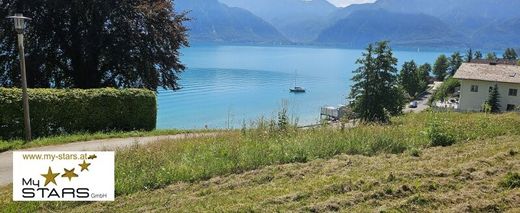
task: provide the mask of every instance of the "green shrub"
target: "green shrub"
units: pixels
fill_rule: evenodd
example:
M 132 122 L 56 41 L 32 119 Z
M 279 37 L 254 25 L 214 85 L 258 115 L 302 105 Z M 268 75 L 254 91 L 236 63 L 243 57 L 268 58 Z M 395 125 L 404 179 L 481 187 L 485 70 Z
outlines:
M 429 100 L 429 103 L 432 104 L 433 102 L 442 100 L 447 98 L 452 94 L 456 92 L 455 89 L 455 88 L 460 87 L 460 83 L 457 79 L 449 78 L 434 92 Z
M 487 113 L 492 113 L 492 107 L 487 101 L 483 103 L 481 107 L 482 108 L 482 112 Z
M 421 155 L 421 150 L 420 150 L 416 148 L 412 148 L 411 150 L 410 148 L 409 154 L 413 157 L 420 157 Z
M 500 181 L 500 186 L 507 188 L 513 189 L 514 188 L 520 188 L 520 174 L 518 173 L 514 173 L 510 172 L 510 174 L 509 172 L 501 183 Z
M 428 137 L 430 140 L 430 146 L 435 147 L 440 146 L 444 147 L 453 145 L 456 141 L 456 138 L 440 125 L 439 122 L 434 120 L 430 125 L 427 131 Z
M 109 88 L 105 89 L 91 89 L 87 90 L 77 89 L 29 89 L 29 95 L 31 122 L 33 136 L 38 137 L 79 132 L 119 131 L 140 130 L 151 130 L 155 128 L 157 115 L 156 96 L 152 91 L 140 89 L 127 89 L 121 90 Z M 23 137 L 23 119 L 22 94 L 20 89 L 14 89 L 0 88 L 0 138 L 9 139 Z

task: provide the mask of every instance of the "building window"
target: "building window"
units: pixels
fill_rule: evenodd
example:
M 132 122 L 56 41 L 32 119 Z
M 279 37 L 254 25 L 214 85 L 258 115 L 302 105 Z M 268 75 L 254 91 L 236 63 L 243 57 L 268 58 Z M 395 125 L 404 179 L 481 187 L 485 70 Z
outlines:
M 489 93 L 491 93 L 493 91 L 494 87 L 489 87 Z
M 516 89 L 509 89 L 509 96 L 517 96 L 518 90 Z
M 508 104 L 507 107 L 507 109 L 505 110 L 510 111 L 515 111 L 516 110 L 516 106 L 511 104 Z
M 472 85 L 471 88 L 471 92 L 478 92 L 478 88 L 479 90 L 478 85 Z

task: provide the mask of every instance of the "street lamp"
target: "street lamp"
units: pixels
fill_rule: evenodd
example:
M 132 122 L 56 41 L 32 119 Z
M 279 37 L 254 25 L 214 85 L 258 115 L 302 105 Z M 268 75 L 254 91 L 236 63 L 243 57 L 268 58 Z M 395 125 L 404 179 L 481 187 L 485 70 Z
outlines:
M 15 14 L 15 16 L 10 16 L 6 18 L 14 20 L 15 27 L 18 37 L 18 45 L 20 62 L 22 86 L 22 94 L 24 115 L 25 135 L 26 142 L 31 141 L 31 129 L 30 120 L 29 103 L 27 89 L 26 67 L 25 64 L 24 41 L 24 34 L 23 36 L 25 25 L 25 20 L 32 20 L 29 18 L 25 17 L 21 14 Z

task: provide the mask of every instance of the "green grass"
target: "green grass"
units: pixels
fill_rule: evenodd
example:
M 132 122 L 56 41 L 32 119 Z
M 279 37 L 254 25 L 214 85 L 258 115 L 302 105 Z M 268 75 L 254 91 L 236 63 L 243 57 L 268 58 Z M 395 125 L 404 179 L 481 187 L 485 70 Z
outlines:
M 520 174 L 516 172 L 515 173 L 511 172 L 507 174 L 504 179 L 500 184 L 502 186 L 506 188 L 520 188 Z M 515 155 L 510 155 L 513 156 Z
M 430 146 L 431 140 L 427 132 L 433 122 L 442 126 L 441 130 L 452 137 L 458 143 L 471 140 L 492 138 L 504 135 L 520 135 L 520 117 L 516 114 L 492 115 L 478 114 L 440 113 L 423 113 L 394 118 L 392 125 L 385 126 L 373 125 L 362 126 L 352 129 L 343 131 L 330 128 L 322 128 L 307 130 L 301 130 L 293 129 L 288 132 L 277 132 L 276 128 L 271 128 L 265 125 L 249 130 L 244 133 L 229 133 L 218 137 L 190 140 L 174 143 L 160 143 L 145 147 L 135 147 L 119 152 L 116 161 L 116 194 L 121 195 L 134 193 L 138 191 L 162 188 L 172 183 L 182 181 L 191 182 L 203 180 L 216 176 L 247 171 L 270 165 L 304 162 L 322 158 L 329 158 L 339 154 L 360 155 L 370 156 L 385 153 L 398 154 L 414 148 L 425 148 Z
M 204 132 L 201 130 L 177 130 L 174 129 L 170 130 L 165 130 L 143 131 L 119 132 L 108 132 L 86 133 L 79 133 L 68 135 L 54 136 L 50 137 L 38 138 L 26 144 L 23 140 L 0 140 L 0 152 L 4 152 L 9 150 L 13 150 L 44 146 L 64 144 L 73 142 L 95 140 L 101 139 L 120 138 L 139 137 L 152 136 L 169 135 L 173 135 L 183 133 L 200 132 Z
M 172 184 L 196 183 L 219 176 L 242 173 L 274 165 L 309 162 L 319 159 L 329 159 L 342 154 L 352 155 L 373 156 L 402 153 L 411 158 L 422 157 L 426 154 L 423 150 L 432 146 L 431 130 L 452 137 L 456 145 L 475 140 L 484 140 L 504 136 L 520 135 L 520 116 L 516 114 L 493 115 L 476 113 L 472 114 L 427 112 L 392 118 L 392 125 L 364 125 L 351 129 L 342 130 L 324 127 L 306 130 L 290 128 L 286 131 L 281 131 L 275 122 L 258 121 L 253 128 L 237 132 L 228 132 L 212 137 L 182 140 L 175 143 L 166 141 L 142 147 L 136 146 L 129 149 L 117 151 L 116 160 L 116 196 L 126 196 L 152 190 L 162 189 Z M 13 209 L 59 209 L 71 207 L 78 204 L 62 203 L 19 203 L 5 202 L 6 206 Z M 270 177 L 259 178 L 259 182 L 269 182 Z M 421 196 L 412 201 L 412 203 L 422 201 Z

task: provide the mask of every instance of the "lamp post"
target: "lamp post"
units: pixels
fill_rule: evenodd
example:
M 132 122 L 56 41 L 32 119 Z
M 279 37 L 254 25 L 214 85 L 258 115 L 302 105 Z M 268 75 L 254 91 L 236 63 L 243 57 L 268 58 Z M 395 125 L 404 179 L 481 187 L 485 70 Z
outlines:
M 25 64 L 24 41 L 24 36 L 25 20 L 32 20 L 29 18 L 25 17 L 21 14 L 15 14 L 15 16 L 10 16 L 6 18 L 14 20 L 15 27 L 18 37 L 18 44 L 20 64 L 21 71 L 22 89 L 22 94 L 24 115 L 25 137 L 26 142 L 31 141 L 31 131 L 30 118 L 29 103 L 27 89 L 26 67 Z

